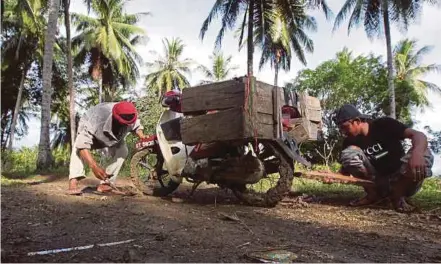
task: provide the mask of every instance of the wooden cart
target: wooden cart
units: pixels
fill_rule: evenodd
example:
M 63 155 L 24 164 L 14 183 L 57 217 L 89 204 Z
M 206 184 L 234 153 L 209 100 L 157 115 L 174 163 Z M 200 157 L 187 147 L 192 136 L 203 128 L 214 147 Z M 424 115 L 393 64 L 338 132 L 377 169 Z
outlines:
M 290 122 L 294 128 L 289 133 L 298 143 L 309 140 L 317 140 L 321 125 L 321 109 L 319 100 L 304 93 L 287 92 L 278 87 L 255 80 L 255 93 L 247 93 L 248 78 L 244 77 L 215 83 L 207 84 L 189 88 L 183 90 L 182 99 L 182 110 L 184 117 L 181 122 L 181 134 L 183 143 L 189 145 L 219 141 L 226 141 L 250 139 L 256 138 L 261 139 L 275 139 L 281 137 L 282 125 L 281 121 L 282 115 L 282 107 L 291 106 L 297 111 L 297 115 L 291 118 Z

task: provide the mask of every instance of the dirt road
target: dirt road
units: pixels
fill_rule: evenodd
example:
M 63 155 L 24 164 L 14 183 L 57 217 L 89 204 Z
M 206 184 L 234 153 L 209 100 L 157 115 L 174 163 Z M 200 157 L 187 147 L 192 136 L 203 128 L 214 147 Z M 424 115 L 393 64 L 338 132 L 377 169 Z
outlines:
M 188 189 L 181 187 L 171 200 L 143 196 L 125 197 L 105 197 L 90 193 L 79 197 L 68 196 L 64 194 L 67 183 L 65 179 L 50 179 L 45 183 L 15 187 L 2 187 L 1 207 L 2 206 L 1 262 L 245 262 L 252 261 L 244 256 L 250 252 L 268 249 L 285 249 L 297 254 L 296 262 L 441 262 L 441 220 L 435 213 L 406 215 L 383 209 L 357 209 L 335 204 L 310 204 L 306 206 L 295 202 L 295 198 L 288 198 L 274 209 L 256 208 L 240 205 L 234 196 L 214 188 L 199 189 L 192 198 L 188 198 Z M 129 240 L 135 239 L 129 243 L 105 247 L 95 247 L 90 249 L 39 256 L 28 256 L 27 252 Z

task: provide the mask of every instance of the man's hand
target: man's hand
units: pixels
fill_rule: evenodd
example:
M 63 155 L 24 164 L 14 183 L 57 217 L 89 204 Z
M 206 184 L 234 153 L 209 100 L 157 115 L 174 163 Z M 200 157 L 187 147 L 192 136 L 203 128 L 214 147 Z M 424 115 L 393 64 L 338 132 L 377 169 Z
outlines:
M 423 180 L 426 176 L 426 166 L 424 157 L 424 153 L 422 153 L 418 151 L 413 151 L 410 158 L 408 163 L 411 174 L 416 182 Z
M 90 152 L 89 149 L 81 149 L 79 152 L 80 156 L 89 166 L 96 177 L 101 180 L 105 180 L 110 176 L 106 174 L 105 170 L 100 167 L 96 162 Z
M 422 133 L 411 128 L 407 128 L 404 132 L 404 137 L 411 139 L 412 143 L 412 153 L 408 163 L 411 174 L 415 181 L 420 181 L 424 179 L 426 175 L 426 168 L 425 163 L 424 154 L 427 149 L 428 144 L 427 141 L 427 137 Z
M 104 181 L 108 179 L 109 177 L 109 176 L 105 171 L 104 169 L 97 165 L 96 165 L 92 167 L 91 168 L 93 172 L 96 177 L 97 178 Z
M 139 129 L 135 131 L 137 132 L 136 133 L 139 139 L 141 140 L 145 138 L 145 135 L 144 135 L 142 130 L 140 129 Z

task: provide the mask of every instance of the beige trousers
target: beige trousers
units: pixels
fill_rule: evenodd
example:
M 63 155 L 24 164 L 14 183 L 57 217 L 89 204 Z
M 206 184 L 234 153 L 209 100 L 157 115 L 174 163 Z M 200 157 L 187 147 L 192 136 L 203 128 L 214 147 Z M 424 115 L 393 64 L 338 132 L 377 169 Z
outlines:
M 112 158 L 111 163 L 106 168 L 106 173 L 113 176 L 109 180 L 113 183 L 115 183 L 116 178 L 123 164 L 125 159 L 128 155 L 128 149 L 126 144 L 124 140 L 112 147 L 108 148 L 108 153 Z M 71 155 L 69 171 L 69 179 L 78 178 L 76 179 L 84 178 L 85 176 L 84 164 L 82 160 L 79 155 L 79 151 L 77 148 L 73 148 Z

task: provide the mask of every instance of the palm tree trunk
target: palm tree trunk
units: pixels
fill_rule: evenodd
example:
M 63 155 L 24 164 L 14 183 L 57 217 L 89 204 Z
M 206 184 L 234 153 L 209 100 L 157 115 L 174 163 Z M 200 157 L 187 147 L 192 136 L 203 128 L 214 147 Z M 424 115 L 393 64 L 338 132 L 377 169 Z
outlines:
M 74 144 L 76 131 L 75 115 L 76 117 L 75 108 L 75 90 L 73 86 L 73 77 L 72 60 L 71 45 L 70 16 L 69 12 L 70 4 L 70 0 L 64 0 L 64 8 L 65 24 L 66 32 L 67 50 L 68 82 L 68 86 L 70 97 L 69 103 L 70 105 L 69 109 L 70 113 L 70 126 L 71 142 L 71 146 L 75 145 Z
M 99 81 L 99 90 L 98 95 L 99 103 L 102 103 L 103 102 L 102 98 L 103 100 L 103 81 L 102 76 Z
M 249 0 L 248 17 L 248 30 L 247 51 L 247 74 L 249 78 L 253 77 L 253 56 L 254 50 L 253 35 L 253 31 L 254 25 L 253 27 L 254 7 L 254 0 Z
M 7 149 L 12 151 L 15 132 L 15 130 L 20 110 L 22 94 L 23 93 L 25 77 L 27 72 L 27 67 L 25 67 L 26 69 L 23 69 L 17 97 L 16 102 L 15 109 L 13 115 L 12 121 L 9 134 L 9 141 Z
M 392 51 L 391 34 L 390 30 L 390 26 L 388 5 L 388 1 L 384 0 L 383 3 L 383 16 L 385 35 L 386 38 L 387 54 L 388 80 L 389 97 L 390 103 L 390 112 L 389 116 L 392 118 L 396 118 L 396 109 L 395 98 L 394 77 L 393 58 Z
M 37 169 L 48 169 L 53 163 L 53 159 L 50 147 L 50 131 L 51 109 L 51 104 L 52 88 L 51 84 L 52 76 L 52 69 L 54 50 L 53 48 L 57 31 L 57 22 L 60 3 L 60 0 L 50 0 L 49 7 L 49 12 L 47 28 L 45 36 L 45 43 L 43 61 L 43 70 L 42 74 L 43 90 L 41 110 L 41 126 L 39 147 L 37 163 Z
M 6 149 L 7 142 L 5 138 L 6 134 L 7 122 L 7 112 L 9 111 L 5 111 L 5 112 L 1 114 L 1 150 Z
M 9 140 L 10 134 L 11 133 L 6 133 L 6 138 L 4 142 L 6 142 L 4 144 L 5 146 L 4 147 L 6 148 L 6 145 Z
M 275 67 L 275 71 L 274 86 L 276 86 L 277 88 L 278 84 L 278 80 L 279 66 L 278 62 L 276 62 Z

